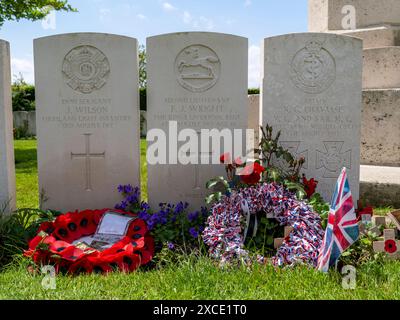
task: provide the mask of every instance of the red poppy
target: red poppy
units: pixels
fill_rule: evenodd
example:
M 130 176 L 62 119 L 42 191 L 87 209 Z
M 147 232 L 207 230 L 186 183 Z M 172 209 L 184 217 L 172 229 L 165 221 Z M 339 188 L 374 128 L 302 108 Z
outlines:
M 307 198 L 310 199 L 315 192 L 318 184 L 318 181 L 317 181 L 313 178 L 309 180 L 308 181 L 304 175 L 303 174 L 303 179 L 302 179 L 305 191 L 307 195 Z
M 265 171 L 265 168 L 261 166 L 258 162 L 256 162 L 248 165 L 241 171 L 240 176 L 241 180 L 245 183 L 249 185 L 253 185 L 259 183 L 261 178 L 261 174 Z
M 224 153 L 224 154 L 220 156 L 220 162 L 223 164 L 231 164 L 231 157 L 230 153 Z
M 234 165 L 237 167 L 239 167 L 243 165 L 244 164 L 241 158 L 239 157 L 234 160 Z
M 390 253 L 388 254 L 393 254 L 397 252 L 397 245 L 395 240 L 386 240 L 385 243 L 385 252 Z
M 29 257 L 36 263 L 52 263 L 56 264 L 56 270 L 66 270 L 70 273 L 77 273 L 84 272 L 86 273 L 97 272 L 105 273 L 110 272 L 117 268 L 123 271 L 133 271 L 141 265 L 146 264 L 152 260 L 154 252 L 154 242 L 152 237 L 148 236 L 148 229 L 146 223 L 142 220 L 137 218 L 137 215 L 117 210 L 103 209 L 105 210 L 99 210 L 68 213 L 60 216 L 52 223 L 47 222 L 41 225 L 37 236 L 30 241 L 29 246 L 29 250 L 25 251 L 24 255 Z M 122 214 L 132 216 L 136 218 L 130 225 L 128 229 L 127 236 L 110 248 L 103 251 L 99 251 L 92 248 L 82 249 L 71 244 L 84 236 L 94 235 L 103 215 L 109 211 L 116 212 Z

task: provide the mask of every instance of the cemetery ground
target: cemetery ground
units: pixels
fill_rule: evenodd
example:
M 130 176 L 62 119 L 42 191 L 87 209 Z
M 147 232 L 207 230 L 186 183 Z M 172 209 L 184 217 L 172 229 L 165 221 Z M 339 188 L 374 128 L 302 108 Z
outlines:
M 183 255 L 178 255 L 174 262 L 165 261 L 149 270 L 142 269 L 131 274 L 116 273 L 105 276 L 98 275 L 76 276 L 56 276 L 56 290 L 45 290 L 42 286 L 43 275 L 32 275 L 27 272 L 27 260 L 18 257 L 11 265 L 0 271 L 0 299 L 140 299 L 272 299 L 400 299 L 400 262 L 388 261 L 381 265 L 374 263 L 364 265 L 357 269 L 357 277 L 356 290 L 347 290 L 342 288 L 342 275 L 338 272 L 332 271 L 327 275 L 306 267 L 298 267 L 288 270 L 276 269 L 271 266 L 260 266 L 219 268 L 216 263 L 202 254 Z M 30 207 L 35 209 L 38 205 L 36 151 L 36 140 L 20 140 L 15 142 L 18 208 Z M 147 173 L 145 165 L 145 140 L 141 144 L 142 169 L 142 191 L 145 196 Z M 384 215 L 389 209 L 381 208 L 377 212 Z

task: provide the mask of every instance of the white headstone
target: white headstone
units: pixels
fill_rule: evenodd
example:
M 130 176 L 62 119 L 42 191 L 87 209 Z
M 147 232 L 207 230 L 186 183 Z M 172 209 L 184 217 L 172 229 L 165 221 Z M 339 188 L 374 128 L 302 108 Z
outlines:
M 253 95 L 249 95 L 248 98 L 248 106 L 249 110 L 248 111 L 249 123 L 248 128 L 254 130 L 254 142 L 253 144 L 255 149 L 259 149 L 260 129 L 261 124 L 260 117 L 260 96 L 259 94 L 255 94 Z
M 163 129 L 169 139 L 168 126 L 170 121 L 176 121 L 178 126 L 178 133 L 181 129 L 188 128 L 194 129 L 197 134 L 203 129 L 239 129 L 246 130 L 248 125 L 247 108 L 248 48 L 248 40 L 241 37 L 223 34 L 199 32 L 169 34 L 152 37 L 147 39 L 148 77 L 148 87 L 147 91 L 148 103 L 148 130 L 157 129 Z M 159 203 L 185 201 L 189 202 L 192 208 L 197 209 L 205 205 L 204 199 L 207 194 L 205 186 L 207 181 L 216 176 L 225 176 L 225 169 L 223 165 L 179 164 L 158 165 L 148 165 L 148 190 L 150 204 L 156 207 Z M 190 155 L 197 158 L 199 163 L 221 154 L 222 150 L 214 150 L 210 141 L 209 149 L 200 151 Z
M 10 53 L 9 43 L 0 39 L 0 212 L 9 213 L 16 208 L 15 173 L 14 155 L 13 136 L 13 119 L 12 110 L 11 87 Z
M 52 36 L 38 39 L 34 41 L 35 62 L 39 181 L 40 190 L 44 195 L 43 207 L 64 211 L 68 210 L 106 208 L 113 207 L 120 199 L 116 189 L 119 184 L 140 185 L 140 127 L 139 118 L 137 39 L 122 36 L 92 33 L 78 33 Z
M 317 191 L 323 195 L 326 201 L 330 201 L 336 181 L 343 167 L 347 167 L 349 179 L 354 200 L 357 201 L 359 193 L 360 143 L 362 80 L 362 41 L 351 37 L 330 34 L 306 33 L 302 34 L 292 34 L 264 39 L 264 76 L 262 92 L 263 96 L 263 126 L 270 124 L 275 131 L 282 130 L 281 144 L 296 154 L 306 157 L 306 164 L 303 171 L 308 178 L 316 178 L 319 182 Z

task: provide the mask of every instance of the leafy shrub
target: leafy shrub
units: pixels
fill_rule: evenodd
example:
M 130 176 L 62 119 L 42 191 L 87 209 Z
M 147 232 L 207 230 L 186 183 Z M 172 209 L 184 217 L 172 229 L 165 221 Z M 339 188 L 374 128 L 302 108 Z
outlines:
M 35 111 L 35 86 L 27 84 L 22 77 L 14 82 L 12 86 L 12 101 L 13 111 Z
M 250 88 L 249 90 L 248 88 L 248 93 L 249 95 L 253 95 L 260 94 L 260 89 L 258 88 Z
M 15 255 L 22 254 L 25 249 L 27 249 L 28 241 L 34 237 L 41 223 L 48 221 L 52 221 L 59 213 L 51 211 L 44 212 L 36 209 L 20 209 L 13 214 L 7 215 L 4 212 L 0 214 L 0 268 L 3 267 L 11 262 Z
M 344 265 L 350 265 L 355 267 L 359 267 L 365 264 L 369 264 L 373 263 L 378 265 L 382 265 L 385 257 L 385 253 L 376 253 L 373 248 L 373 242 L 379 240 L 379 237 L 375 233 L 371 231 L 372 225 L 368 224 L 364 233 L 361 234 L 359 241 L 355 242 L 352 246 L 343 253 L 339 261 Z

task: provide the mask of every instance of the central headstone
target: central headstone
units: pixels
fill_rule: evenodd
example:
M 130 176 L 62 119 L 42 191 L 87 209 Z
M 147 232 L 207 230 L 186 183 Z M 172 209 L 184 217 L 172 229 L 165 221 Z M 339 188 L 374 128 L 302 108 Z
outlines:
M 83 209 L 112 208 L 120 200 L 117 190 L 119 184 L 140 185 L 140 125 L 139 121 L 137 39 L 107 34 L 79 33 L 53 36 L 35 40 L 35 66 L 38 146 L 39 183 L 42 196 L 42 208 L 48 208 L 62 211 Z
M 233 133 L 234 129 L 247 129 L 248 123 L 247 110 L 248 42 L 246 38 L 223 34 L 196 32 L 170 34 L 152 37 L 147 39 L 148 69 L 148 87 L 147 91 L 148 103 L 148 130 L 161 129 L 166 135 L 169 146 L 176 149 L 181 146 L 170 139 L 169 126 L 171 121 L 177 123 L 177 132 L 187 128 L 194 129 L 199 138 L 200 147 L 200 129 L 228 129 Z M 191 155 L 197 159 L 200 164 L 171 164 L 169 151 L 167 154 L 168 164 L 148 164 L 148 188 L 150 205 L 156 206 L 160 203 L 186 201 L 195 209 L 205 206 L 206 182 L 216 176 L 221 176 L 225 174 L 224 166 L 219 164 L 209 165 L 203 164 L 205 159 L 209 160 L 213 157 L 221 155 L 222 149 L 214 148 L 210 145 L 207 150 L 199 150 Z
M 14 210 L 16 205 L 15 192 L 15 171 L 14 158 L 13 135 L 13 122 L 12 109 L 11 86 L 10 53 L 10 47 L 8 42 L 0 40 L 0 213 L 9 213 Z
M 321 193 L 326 201 L 330 201 L 336 181 L 343 167 L 347 167 L 353 198 L 356 202 L 359 195 L 361 105 L 362 81 L 362 40 L 350 37 L 330 34 L 312 33 L 292 34 L 264 39 L 264 75 L 262 92 L 263 98 L 263 126 L 271 124 L 275 131 L 282 130 L 281 144 L 299 157 L 303 156 L 307 161 L 303 171 L 309 179 L 314 178 L 319 181 L 317 192 Z

